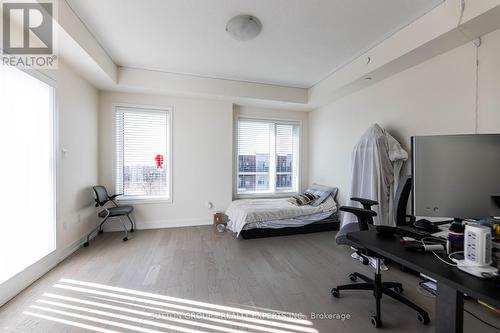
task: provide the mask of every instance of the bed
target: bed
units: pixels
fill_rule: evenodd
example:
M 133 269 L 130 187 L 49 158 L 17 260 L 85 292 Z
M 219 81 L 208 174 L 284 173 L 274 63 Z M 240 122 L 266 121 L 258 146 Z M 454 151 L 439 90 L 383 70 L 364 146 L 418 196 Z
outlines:
M 339 219 L 337 205 L 334 198 L 338 189 L 314 184 L 309 190 L 315 190 L 322 195 L 314 205 L 308 204 L 300 206 L 295 205 L 289 202 L 288 198 L 264 199 L 245 199 L 233 201 L 227 209 L 226 214 L 228 217 L 228 228 L 238 236 L 244 239 L 268 237 L 306 233 L 338 230 L 339 224 Z

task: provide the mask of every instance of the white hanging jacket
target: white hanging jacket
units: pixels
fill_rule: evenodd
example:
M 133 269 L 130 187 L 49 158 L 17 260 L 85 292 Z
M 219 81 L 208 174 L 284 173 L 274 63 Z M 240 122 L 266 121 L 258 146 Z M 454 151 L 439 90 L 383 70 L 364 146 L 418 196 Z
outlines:
M 364 133 L 354 148 L 352 158 L 352 177 L 349 198 L 354 197 L 364 198 L 378 201 L 379 205 L 373 206 L 372 209 L 376 211 L 377 215 L 374 219 L 375 225 L 384 225 L 395 226 L 394 213 L 394 198 L 400 176 L 401 169 L 403 164 L 408 158 L 408 154 L 401 146 L 399 142 L 377 124 L 374 124 Z M 343 224 L 356 222 L 356 217 L 352 214 L 343 214 Z M 347 205 L 352 206 L 360 206 L 359 203 L 348 200 Z

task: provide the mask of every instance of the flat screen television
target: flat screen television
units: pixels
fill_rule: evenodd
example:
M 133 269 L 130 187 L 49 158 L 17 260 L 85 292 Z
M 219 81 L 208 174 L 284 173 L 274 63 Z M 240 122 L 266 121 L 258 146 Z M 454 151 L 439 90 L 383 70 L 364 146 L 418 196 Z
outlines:
M 484 218 L 492 215 L 492 204 L 491 195 L 500 194 L 500 134 L 482 134 L 478 135 L 456 135 L 418 136 L 412 137 L 412 202 L 412 214 L 420 217 L 461 218 Z

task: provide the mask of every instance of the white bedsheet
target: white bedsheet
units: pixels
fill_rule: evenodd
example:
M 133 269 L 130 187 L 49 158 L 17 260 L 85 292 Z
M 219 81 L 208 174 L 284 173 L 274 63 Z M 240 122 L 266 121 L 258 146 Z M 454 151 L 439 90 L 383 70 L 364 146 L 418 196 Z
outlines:
M 247 199 L 232 201 L 225 214 L 229 217 L 228 228 L 239 235 L 239 234 L 247 224 L 252 223 L 276 220 L 292 219 L 293 218 L 327 212 L 333 213 L 337 208 L 335 201 L 330 195 L 322 204 L 315 207 L 309 205 L 297 206 L 288 202 L 288 198 L 270 199 Z
M 320 213 L 309 215 L 286 219 L 247 223 L 242 230 L 257 229 L 263 229 L 261 228 L 270 229 L 279 229 L 289 227 L 300 227 L 314 223 L 325 219 L 331 216 L 335 212 L 324 212 Z

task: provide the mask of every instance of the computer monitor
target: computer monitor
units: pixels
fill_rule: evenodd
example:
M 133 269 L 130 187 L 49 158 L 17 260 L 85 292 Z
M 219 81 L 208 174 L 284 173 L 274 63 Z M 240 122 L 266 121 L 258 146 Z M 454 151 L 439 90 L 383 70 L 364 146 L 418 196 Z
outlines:
M 478 135 L 458 135 L 418 136 L 412 137 L 412 159 L 413 201 L 412 206 L 413 214 L 420 217 L 461 218 L 484 218 L 492 215 L 492 204 L 491 195 L 500 194 L 500 134 L 482 134 Z

